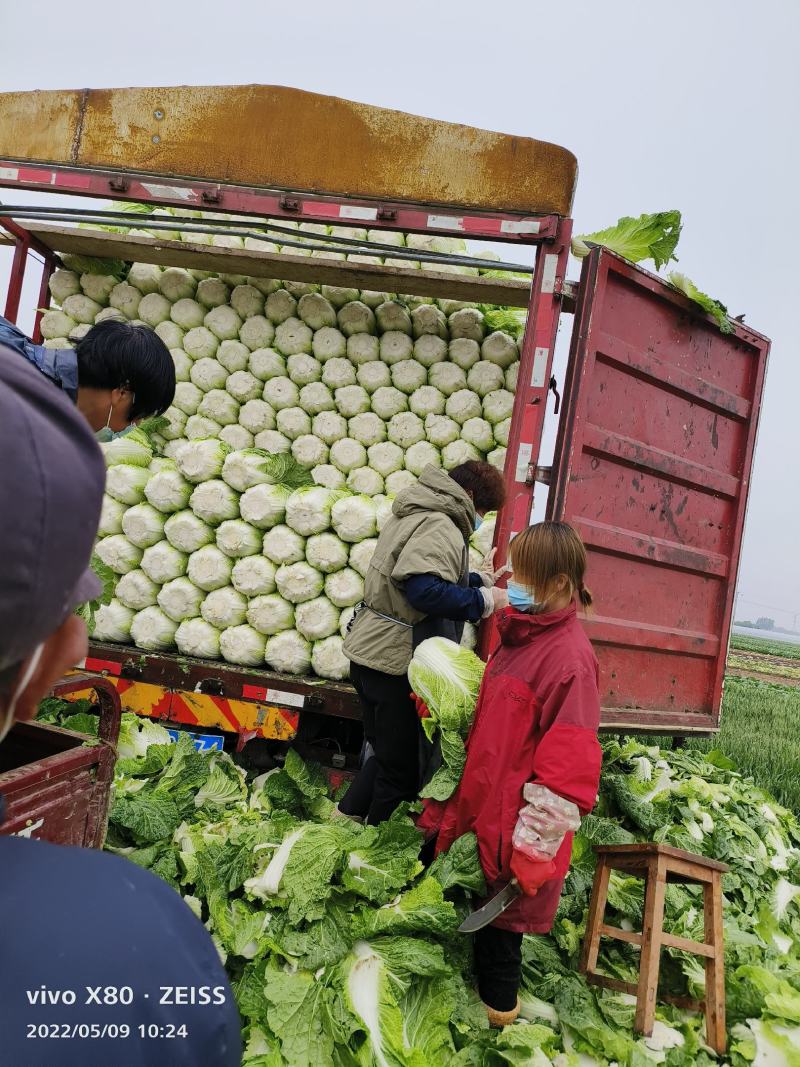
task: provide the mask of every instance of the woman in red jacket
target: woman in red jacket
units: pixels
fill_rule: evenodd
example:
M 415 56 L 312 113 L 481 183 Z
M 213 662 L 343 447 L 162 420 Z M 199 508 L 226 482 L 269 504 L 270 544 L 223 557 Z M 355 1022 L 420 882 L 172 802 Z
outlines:
M 584 583 L 586 552 L 576 532 L 565 523 L 545 522 L 527 528 L 513 540 L 510 553 L 515 583 L 509 583 L 510 607 L 497 617 L 500 642 L 486 669 L 467 746 L 467 762 L 458 791 L 442 806 L 434 805 L 421 816 L 421 829 L 438 831 L 436 853 L 445 852 L 457 837 L 472 830 L 476 835 L 490 898 L 514 876 L 525 892 L 495 922 L 475 935 L 475 957 L 479 989 L 493 1026 L 504 1026 L 518 1016 L 522 934 L 550 931 L 570 859 L 573 830 L 594 805 L 599 784 L 601 752 L 597 737 L 600 709 L 597 660 L 576 614 L 578 601 L 585 610 L 592 602 Z

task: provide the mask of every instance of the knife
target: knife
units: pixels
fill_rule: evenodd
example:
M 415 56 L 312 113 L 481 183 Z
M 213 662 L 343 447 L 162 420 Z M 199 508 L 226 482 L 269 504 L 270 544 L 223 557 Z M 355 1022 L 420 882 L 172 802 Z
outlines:
M 458 927 L 458 931 L 462 933 L 474 933 L 488 925 L 497 919 L 523 892 L 517 879 L 512 879 L 480 908 L 472 912 Z

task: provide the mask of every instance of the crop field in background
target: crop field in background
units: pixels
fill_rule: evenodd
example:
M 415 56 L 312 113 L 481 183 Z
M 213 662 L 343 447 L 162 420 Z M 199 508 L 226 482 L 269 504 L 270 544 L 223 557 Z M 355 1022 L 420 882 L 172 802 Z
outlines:
M 763 675 L 774 676 L 774 680 L 789 684 L 793 682 L 800 684 L 800 661 L 790 661 L 748 653 L 737 653 L 733 650 L 729 655 L 727 663 L 728 671 L 735 675 L 741 672 L 754 677 L 759 677 Z M 761 680 L 773 680 L 765 678 Z
M 729 676 L 753 678 L 768 682 L 779 682 L 786 685 L 800 686 L 800 647 L 789 643 L 758 638 L 733 635 L 727 664 Z
M 732 650 L 772 656 L 788 660 L 800 660 L 800 645 L 778 640 L 768 640 L 756 637 L 751 637 L 734 634 L 731 640 L 731 646 Z
M 703 749 L 718 748 L 735 761 L 742 771 L 751 774 L 760 787 L 771 792 L 783 805 L 800 814 L 800 687 L 784 684 L 775 684 L 755 679 L 730 675 L 726 677 L 721 732 L 713 739 L 686 742 L 689 746 Z
M 789 643 L 734 635 L 732 639 L 723 702 L 722 726 L 719 735 L 712 740 L 689 742 L 693 746 L 701 748 L 719 747 L 745 771 L 753 775 L 758 784 L 795 812 L 800 814 L 800 647 Z
M 735 761 L 742 772 L 751 775 L 759 786 L 774 795 L 777 800 L 800 815 L 800 646 L 781 642 L 733 635 L 724 692 L 721 731 L 710 739 L 686 739 L 685 746 L 702 750 L 719 749 Z M 669 749 L 671 737 L 641 739 Z

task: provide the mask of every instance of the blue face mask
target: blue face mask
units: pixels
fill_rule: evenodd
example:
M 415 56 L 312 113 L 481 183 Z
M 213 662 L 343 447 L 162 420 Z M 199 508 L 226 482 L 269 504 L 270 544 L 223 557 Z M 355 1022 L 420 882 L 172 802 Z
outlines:
M 536 602 L 534 598 L 525 587 L 510 579 L 507 583 L 507 589 L 510 605 L 517 610 L 522 611 L 529 611 L 535 606 Z
M 134 424 L 129 425 L 120 431 L 113 431 L 110 426 L 110 422 L 113 411 L 113 402 L 109 407 L 107 422 L 105 426 L 95 433 L 96 440 L 101 444 L 106 443 L 130 433 L 134 428 Z
M 481 517 L 476 514 L 474 520 L 474 530 L 477 531 L 480 527 L 483 521 Z
M 134 427 L 130 425 L 120 431 L 114 432 L 110 426 L 110 422 L 113 411 L 113 403 L 109 408 L 107 423 L 105 426 L 95 433 L 96 440 L 100 443 L 107 443 L 130 432 Z
M 131 426 L 127 427 L 121 431 L 115 432 L 108 425 L 95 433 L 96 439 L 99 443 L 107 443 L 119 437 L 125 436 L 134 428 Z

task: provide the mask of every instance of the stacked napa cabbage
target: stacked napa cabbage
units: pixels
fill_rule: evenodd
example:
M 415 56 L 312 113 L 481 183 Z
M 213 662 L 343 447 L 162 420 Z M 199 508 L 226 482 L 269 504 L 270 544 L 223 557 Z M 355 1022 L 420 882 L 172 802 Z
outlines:
M 255 666 L 265 664 L 278 671 L 343 679 L 348 669 L 341 647 L 346 626 L 363 592 L 363 581 L 378 531 L 390 513 L 392 498 L 431 464 L 450 469 L 467 459 L 484 459 L 503 467 L 517 378 L 521 318 L 508 310 L 326 286 L 224 275 L 137 263 L 113 274 L 58 270 L 50 281 L 55 307 L 42 318 L 47 345 L 62 346 L 80 338 L 93 323 L 113 316 L 152 326 L 172 352 L 178 380 L 175 399 L 155 433 L 132 433 L 106 447 L 109 482 L 96 554 L 118 577 L 113 601 L 97 610 L 94 638 Z M 370 238 L 437 251 L 462 251 L 464 242 L 380 232 Z M 275 250 L 266 238 L 213 237 L 213 243 Z M 340 228 L 336 235 L 365 239 L 366 231 Z

